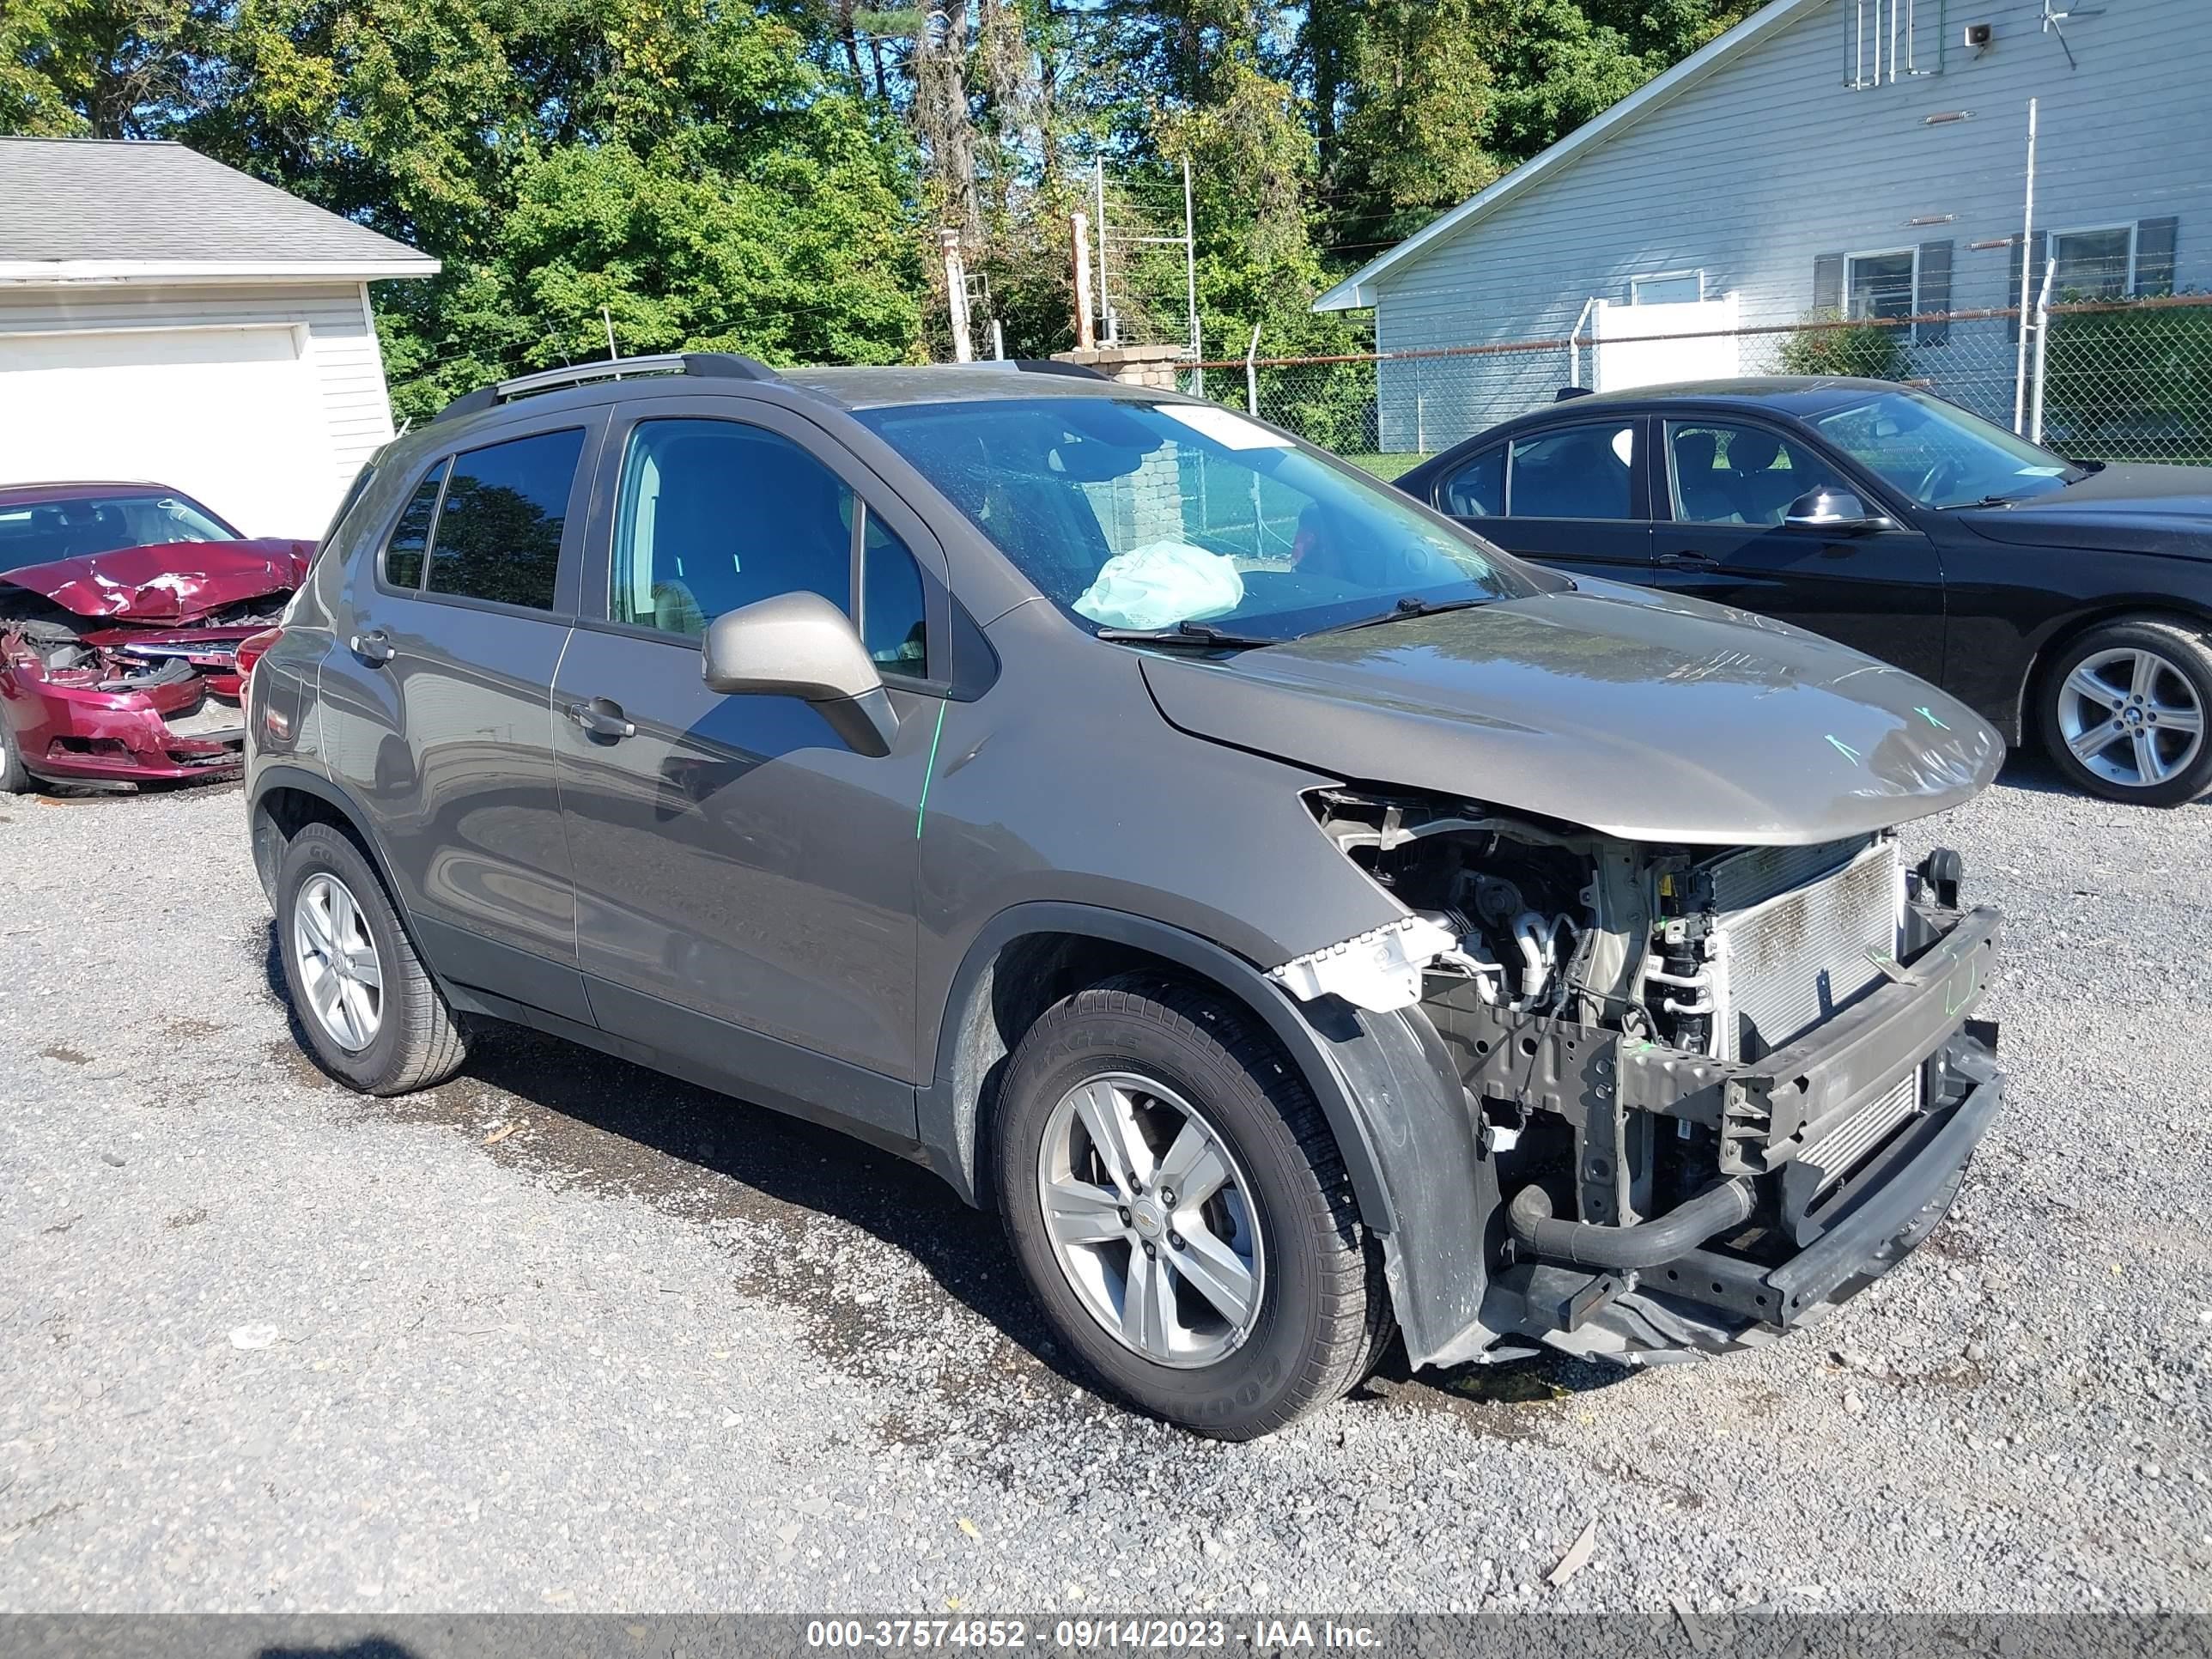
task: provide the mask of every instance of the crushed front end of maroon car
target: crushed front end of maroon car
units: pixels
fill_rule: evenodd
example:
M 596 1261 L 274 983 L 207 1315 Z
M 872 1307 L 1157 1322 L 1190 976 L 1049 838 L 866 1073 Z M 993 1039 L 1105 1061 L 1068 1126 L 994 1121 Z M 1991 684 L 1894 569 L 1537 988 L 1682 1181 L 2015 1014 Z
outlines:
M 142 545 L 0 570 L 0 719 L 25 771 L 47 780 L 136 784 L 233 776 L 240 768 L 243 736 L 237 649 L 240 641 L 273 624 L 304 576 L 313 542 L 239 539 Z

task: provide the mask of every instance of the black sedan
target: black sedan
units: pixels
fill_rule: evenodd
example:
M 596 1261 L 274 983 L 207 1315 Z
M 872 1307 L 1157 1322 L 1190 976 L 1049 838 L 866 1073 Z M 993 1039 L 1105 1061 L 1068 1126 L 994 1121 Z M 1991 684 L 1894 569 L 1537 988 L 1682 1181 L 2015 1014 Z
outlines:
M 2164 806 L 2195 799 L 2212 784 L 2212 468 L 2073 463 L 1938 398 L 1885 381 L 1777 377 L 1574 396 L 1486 431 L 1405 473 L 1399 486 L 1510 551 L 1571 571 L 1667 588 L 1784 620 L 1852 645 L 1940 685 L 1986 716 L 2015 746 L 2036 739 L 2081 787 L 2112 799 Z

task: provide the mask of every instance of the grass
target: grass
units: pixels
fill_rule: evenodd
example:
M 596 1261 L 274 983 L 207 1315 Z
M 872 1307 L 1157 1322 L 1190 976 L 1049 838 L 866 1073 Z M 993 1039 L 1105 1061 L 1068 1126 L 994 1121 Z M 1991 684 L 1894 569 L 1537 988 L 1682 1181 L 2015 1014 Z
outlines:
M 1340 458 L 1386 481 L 1394 480 L 1427 457 L 1425 453 L 1343 453 Z

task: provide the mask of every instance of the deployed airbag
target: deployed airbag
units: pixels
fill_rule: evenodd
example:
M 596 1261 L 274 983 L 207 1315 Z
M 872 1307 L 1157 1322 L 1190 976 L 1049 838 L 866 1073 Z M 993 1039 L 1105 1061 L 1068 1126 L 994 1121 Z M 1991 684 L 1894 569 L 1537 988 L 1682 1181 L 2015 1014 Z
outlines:
M 1184 621 L 1218 616 L 1235 609 L 1243 600 L 1243 579 L 1231 559 L 1182 542 L 1162 539 L 1109 557 L 1089 587 L 1072 605 L 1076 612 L 1106 627 L 1158 629 Z

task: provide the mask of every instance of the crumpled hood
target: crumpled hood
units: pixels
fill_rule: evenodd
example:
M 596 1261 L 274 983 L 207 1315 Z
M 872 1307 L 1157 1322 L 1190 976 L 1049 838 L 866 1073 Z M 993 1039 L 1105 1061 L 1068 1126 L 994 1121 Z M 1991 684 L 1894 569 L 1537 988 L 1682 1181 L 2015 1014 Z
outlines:
M 1995 542 L 2017 545 L 2051 546 L 2181 556 L 2212 560 L 2212 469 L 2191 466 L 2114 464 L 2058 490 L 2009 506 L 1954 510 L 1954 515 L 1978 534 Z
M 1188 732 L 1360 781 L 1429 790 L 1554 818 L 1627 839 L 1711 844 L 1802 844 L 1861 834 L 1943 810 L 1972 798 L 1992 780 L 2006 753 L 1998 733 L 1963 705 L 1905 672 L 1795 628 L 1677 595 L 1582 579 L 1582 588 L 1300 640 L 1210 662 L 1147 653 L 1141 671 L 1164 717 Z
M 82 617 L 159 623 L 187 621 L 243 600 L 291 591 L 301 585 L 315 544 L 276 538 L 226 542 L 167 544 L 122 549 L 0 572 L 0 580 L 32 591 Z

